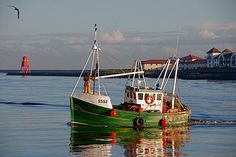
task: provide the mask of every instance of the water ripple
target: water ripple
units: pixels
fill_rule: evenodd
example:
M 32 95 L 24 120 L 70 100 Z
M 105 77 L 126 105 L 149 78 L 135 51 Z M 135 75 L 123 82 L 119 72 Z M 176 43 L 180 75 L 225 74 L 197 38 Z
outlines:
M 0 101 L 1 104 L 17 105 L 19 104 L 25 106 L 43 106 L 56 107 L 65 108 L 69 108 L 69 105 L 54 104 L 43 103 L 37 102 L 21 102 L 7 101 Z
M 236 121 L 235 120 L 227 121 L 210 120 L 193 119 L 191 119 L 190 122 L 191 125 L 207 125 L 207 126 L 211 125 L 215 126 L 216 125 L 236 125 Z

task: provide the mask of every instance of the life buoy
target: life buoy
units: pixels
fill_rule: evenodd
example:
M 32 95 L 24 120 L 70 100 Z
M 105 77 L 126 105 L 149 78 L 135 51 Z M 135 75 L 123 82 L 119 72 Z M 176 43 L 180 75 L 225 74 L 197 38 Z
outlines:
M 153 103 L 154 101 L 154 97 L 151 95 L 150 95 L 145 98 L 145 102 L 149 105 Z
M 133 122 L 134 126 L 138 127 L 142 127 L 144 123 L 144 120 L 142 118 L 138 117 L 136 118 L 135 118 Z
M 116 110 L 114 109 L 113 108 L 110 112 L 110 116 L 113 117 L 115 117 L 117 114 Z

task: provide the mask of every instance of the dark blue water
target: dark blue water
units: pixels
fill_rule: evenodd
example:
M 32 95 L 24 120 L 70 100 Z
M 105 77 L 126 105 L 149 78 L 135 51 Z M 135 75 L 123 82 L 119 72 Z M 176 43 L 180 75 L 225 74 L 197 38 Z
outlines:
M 146 129 L 142 130 L 126 129 L 114 129 L 112 128 L 106 129 L 79 127 L 72 128 L 66 124 L 70 121 L 69 97 L 77 78 L 69 77 L 43 77 L 35 76 L 24 78 L 20 76 L 7 76 L 4 74 L 0 74 L 0 156 L 5 157 L 30 157 L 55 156 L 59 157 L 70 156 L 170 156 L 235 156 L 236 152 L 236 125 L 198 125 L 187 127 L 160 129 Z M 196 119 L 226 121 L 236 120 L 236 81 L 218 81 L 196 80 L 178 80 L 179 88 L 181 97 L 183 102 L 191 107 L 192 111 L 192 118 Z M 108 79 L 103 81 L 109 95 L 110 94 L 113 104 L 118 104 L 122 101 L 125 79 Z M 156 80 L 150 79 L 148 81 L 154 82 Z

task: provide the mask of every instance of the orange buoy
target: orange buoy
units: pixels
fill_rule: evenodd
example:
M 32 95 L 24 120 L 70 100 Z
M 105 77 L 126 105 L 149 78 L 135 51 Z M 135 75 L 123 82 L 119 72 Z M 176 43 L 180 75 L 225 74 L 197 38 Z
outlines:
M 162 108 L 162 113 L 166 113 L 167 111 L 166 105 L 163 105 Z
M 166 119 L 162 119 L 161 123 L 163 127 L 166 127 L 167 125 L 167 120 Z
M 116 110 L 114 109 L 113 108 L 110 112 L 110 116 L 113 117 L 115 117 L 117 114 Z
M 142 113 L 143 111 L 144 113 L 144 108 L 139 107 L 138 112 Z
M 116 132 L 112 132 L 110 133 L 111 137 L 111 142 L 112 144 L 116 144 Z

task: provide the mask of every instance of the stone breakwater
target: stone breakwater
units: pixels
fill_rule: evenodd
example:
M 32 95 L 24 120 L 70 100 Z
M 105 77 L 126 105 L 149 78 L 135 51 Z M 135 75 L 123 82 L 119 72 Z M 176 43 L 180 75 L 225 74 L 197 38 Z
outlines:
M 8 75 L 14 75 L 31 76 L 63 76 L 78 77 L 80 75 L 81 71 L 82 70 L 31 70 L 31 72 L 29 73 L 20 73 L 19 70 L 0 70 L 0 72 L 5 73 Z M 132 70 L 128 69 L 107 69 L 103 70 L 100 70 L 100 75 L 108 75 L 122 73 L 129 72 Z M 90 72 L 89 70 L 85 70 L 85 73 L 84 71 L 83 76 Z
M 193 69 L 179 70 L 178 74 L 178 78 L 183 79 L 198 80 L 198 79 L 219 80 L 236 80 L 236 68 L 200 68 L 198 69 Z M 77 77 L 81 74 L 81 70 L 31 70 L 31 73 L 26 73 L 28 74 L 21 73 L 17 70 L 0 70 L 0 72 L 7 73 L 7 75 L 19 75 L 40 76 L 66 76 Z M 129 72 L 132 70 L 128 69 L 102 69 L 104 70 L 100 70 L 100 75 L 108 75 L 122 73 Z M 153 78 L 157 78 L 161 72 L 161 70 L 148 70 L 150 71 L 145 71 L 145 76 L 148 77 Z M 84 75 L 89 72 L 90 71 L 85 71 Z M 124 76 L 121 78 L 125 78 L 128 76 Z M 169 76 L 172 77 L 174 76 Z

